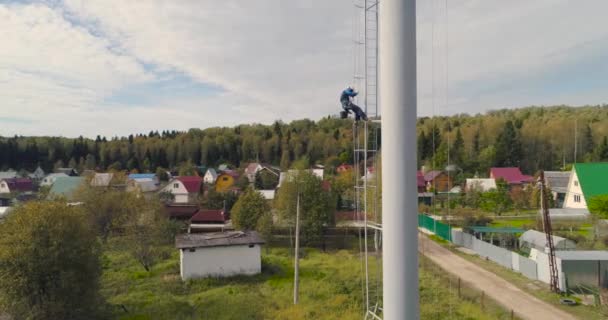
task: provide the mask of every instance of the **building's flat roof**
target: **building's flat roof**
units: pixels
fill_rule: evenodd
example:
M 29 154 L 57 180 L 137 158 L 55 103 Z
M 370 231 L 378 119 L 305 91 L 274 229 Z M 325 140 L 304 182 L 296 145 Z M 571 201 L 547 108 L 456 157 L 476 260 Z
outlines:
M 183 234 L 176 236 L 176 246 L 179 249 L 207 247 L 228 246 L 240 245 L 261 244 L 265 243 L 256 231 L 231 231 L 229 232 L 223 232 L 199 234 Z
M 556 256 L 562 260 L 576 261 L 608 261 L 608 251 L 593 250 L 585 251 L 580 251 L 555 251 Z

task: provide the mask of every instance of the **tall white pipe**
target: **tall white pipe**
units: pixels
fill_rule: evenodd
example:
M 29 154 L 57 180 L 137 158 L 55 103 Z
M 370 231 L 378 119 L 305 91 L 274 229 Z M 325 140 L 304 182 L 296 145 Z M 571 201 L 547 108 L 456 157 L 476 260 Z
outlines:
M 415 0 L 381 0 L 379 6 L 379 95 L 382 113 L 382 178 L 383 243 L 383 320 L 412 320 L 419 319 L 419 313 L 417 232 L 416 137 L 417 98 L 416 93 L 416 11 Z

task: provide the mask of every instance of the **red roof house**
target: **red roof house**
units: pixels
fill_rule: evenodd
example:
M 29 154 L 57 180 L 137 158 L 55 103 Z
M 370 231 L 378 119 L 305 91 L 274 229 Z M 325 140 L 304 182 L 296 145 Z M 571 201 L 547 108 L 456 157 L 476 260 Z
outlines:
M 23 192 L 33 191 L 33 183 L 31 179 L 27 178 L 7 178 L 9 179 L 4 179 L 0 181 L 0 193 Z
M 206 224 L 210 223 L 213 224 L 223 224 L 228 220 L 228 216 L 225 211 L 220 209 L 218 210 L 201 209 L 197 213 L 193 215 L 191 219 L 190 218 L 191 223 Z
M 426 192 L 426 182 L 423 174 L 421 171 L 417 171 L 417 184 L 418 192 L 421 193 Z
M 176 178 L 177 180 L 181 182 L 189 193 L 199 193 L 201 189 L 201 187 L 203 180 L 201 177 L 197 176 L 181 176 Z
M 169 205 L 164 207 L 164 210 L 168 217 L 173 219 L 184 220 L 190 219 L 193 215 L 197 213 L 199 209 L 197 205 Z
M 519 168 L 515 167 L 506 167 L 502 168 L 491 168 L 490 173 L 490 178 L 497 179 L 503 178 L 509 185 L 519 185 L 533 182 L 534 178 L 531 176 L 522 174 Z

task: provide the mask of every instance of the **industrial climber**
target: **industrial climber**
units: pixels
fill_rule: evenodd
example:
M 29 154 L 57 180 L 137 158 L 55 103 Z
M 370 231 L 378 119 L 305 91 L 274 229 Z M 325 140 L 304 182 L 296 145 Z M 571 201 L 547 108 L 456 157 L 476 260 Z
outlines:
M 347 118 L 348 114 L 352 111 L 355 115 L 355 121 L 363 120 L 366 121 L 368 120 L 367 116 L 360 107 L 356 105 L 352 102 L 352 98 L 354 98 L 358 93 L 350 86 L 343 90 L 340 97 L 340 101 L 344 110 L 340 112 L 341 118 Z

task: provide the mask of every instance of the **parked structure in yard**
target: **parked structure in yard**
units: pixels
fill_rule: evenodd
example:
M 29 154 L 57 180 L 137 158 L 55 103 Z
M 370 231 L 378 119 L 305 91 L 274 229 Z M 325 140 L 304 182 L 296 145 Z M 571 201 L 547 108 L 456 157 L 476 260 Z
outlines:
M 551 190 L 556 208 L 562 208 L 565 200 L 566 195 L 571 172 L 551 171 L 544 171 L 545 181 L 546 186 Z
M 565 196 L 564 208 L 573 208 L 586 209 L 589 201 L 592 197 L 600 195 L 608 195 L 608 162 L 601 163 L 576 163 L 573 167 L 568 184 L 566 198 Z
M 4 179 L 0 180 L 0 193 L 6 193 L 25 192 L 29 192 L 33 191 L 33 181 L 28 178 L 12 178 L 8 179 Z
M 531 249 L 533 248 L 544 252 L 547 245 L 547 237 L 544 232 L 540 232 L 536 230 L 528 230 L 521 235 L 519 239 L 519 244 L 520 248 L 527 248 Z M 556 236 L 552 236 L 554 246 L 556 250 L 576 250 L 576 243 L 571 240 L 562 237 Z
M 52 199 L 56 197 L 64 197 L 68 201 L 72 201 L 74 197 L 74 192 L 85 182 L 85 178 L 81 177 L 71 177 L 67 176 L 65 177 L 57 177 L 50 190 L 48 197 Z
M 228 213 L 223 210 L 201 209 L 196 212 L 190 219 L 189 232 L 193 233 L 206 232 L 216 232 L 220 231 L 233 230 L 233 229 Z
M 203 179 L 205 184 L 214 184 L 216 181 L 218 175 L 215 169 L 211 168 L 208 168 L 206 172 Z
M 176 237 L 176 246 L 180 251 L 180 275 L 183 280 L 205 277 L 224 277 L 238 275 L 253 275 L 261 272 L 261 246 L 264 242 L 257 232 L 253 231 L 244 232 L 238 231 L 227 232 L 192 234 L 181 234 Z
M 93 187 L 109 187 L 115 174 L 111 173 L 95 173 L 92 178 L 89 184 Z
M 453 182 L 452 178 L 447 173 L 440 171 L 436 170 L 432 170 L 425 173 L 424 178 L 426 185 L 427 190 L 433 190 L 437 192 L 448 192 L 452 188 Z
M 169 181 L 169 183 L 159 192 L 168 192 L 173 194 L 174 198 L 174 203 L 192 203 L 196 202 L 201 191 L 203 179 L 197 176 L 182 176 L 173 179 Z
M 53 185 L 55 181 L 58 177 L 67 177 L 69 176 L 64 173 L 52 173 L 44 177 L 40 183 L 40 186 L 43 187 L 49 187 Z

